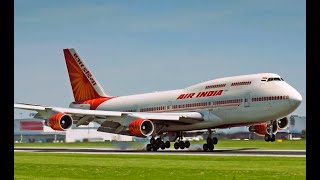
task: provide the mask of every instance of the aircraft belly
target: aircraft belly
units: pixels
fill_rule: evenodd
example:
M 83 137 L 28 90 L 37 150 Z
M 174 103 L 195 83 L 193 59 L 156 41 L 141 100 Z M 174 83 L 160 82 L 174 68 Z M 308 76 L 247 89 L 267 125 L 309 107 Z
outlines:
M 182 131 L 197 130 L 206 129 L 221 125 L 224 123 L 220 122 L 199 122 L 201 123 L 197 123 L 188 125 L 173 125 L 168 127 L 164 127 L 162 130 L 163 132 L 170 131 Z

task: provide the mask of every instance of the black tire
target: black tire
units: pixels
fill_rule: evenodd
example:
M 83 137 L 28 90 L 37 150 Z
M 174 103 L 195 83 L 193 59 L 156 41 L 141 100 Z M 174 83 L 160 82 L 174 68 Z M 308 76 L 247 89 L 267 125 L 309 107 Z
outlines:
M 147 151 L 151 151 L 152 147 L 151 144 L 147 144 L 146 149 Z
M 275 140 L 275 134 L 272 134 L 270 140 L 272 142 L 276 141 Z
M 213 144 L 217 144 L 218 143 L 218 139 L 215 137 L 213 137 L 212 140 L 213 140 Z
M 179 149 L 179 143 L 177 142 L 174 143 L 174 148 L 177 149 Z
M 153 152 L 154 151 L 156 151 L 160 148 L 157 146 L 158 145 L 152 147 Z
M 269 142 L 270 140 L 270 135 L 268 134 L 266 134 L 264 138 L 266 142 Z
M 207 140 L 207 144 L 212 144 L 213 141 L 211 137 L 208 137 Z
M 179 144 L 180 149 L 184 149 L 185 147 L 185 143 L 182 141 L 180 141 Z
M 208 151 L 208 144 L 204 144 L 203 147 L 203 151 L 206 151 L 204 152 Z
M 150 144 L 153 144 L 151 145 L 155 144 L 155 138 L 153 136 L 150 140 Z
M 161 138 L 157 138 L 156 141 L 156 142 L 159 146 L 161 143 Z
M 162 140 L 161 142 L 160 147 L 163 151 L 165 148 L 165 144 Z
M 188 148 L 190 147 L 190 142 L 189 141 L 185 141 L 185 147 Z
M 170 148 L 170 141 L 166 141 L 165 143 L 165 147 L 168 148 Z
M 214 147 L 214 145 L 212 144 L 208 144 L 208 149 L 211 151 L 213 151 Z

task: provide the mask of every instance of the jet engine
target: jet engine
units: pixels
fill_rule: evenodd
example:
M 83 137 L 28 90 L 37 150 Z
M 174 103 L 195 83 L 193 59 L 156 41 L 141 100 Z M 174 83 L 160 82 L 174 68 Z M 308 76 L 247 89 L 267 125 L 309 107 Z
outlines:
M 278 130 L 284 129 L 288 126 L 289 122 L 289 121 L 288 117 L 284 117 L 284 118 L 277 120 Z
M 145 137 L 149 136 L 153 133 L 154 129 L 154 125 L 150 120 L 144 119 L 134 119 L 129 125 L 129 131 L 130 135 L 138 137 Z
M 259 135 L 262 136 L 266 135 L 267 133 L 268 135 L 267 127 L 267 123 L 262 123 L 260 124 L 249 126 L 249 130 L 250 132 L 254 132 Z M 278 129 L 277 121 L 274 121 L 272 125 L 273 134 L 274 133 L 276 133 Z
M 49 126 L 54 130 L 60 131 L 64 131 L 68 129 L 72 126 L 73 122 L 73 120 L 71 116 L 63 113 L 56 113 L 51 116 L 47 122 L 48 126 Z

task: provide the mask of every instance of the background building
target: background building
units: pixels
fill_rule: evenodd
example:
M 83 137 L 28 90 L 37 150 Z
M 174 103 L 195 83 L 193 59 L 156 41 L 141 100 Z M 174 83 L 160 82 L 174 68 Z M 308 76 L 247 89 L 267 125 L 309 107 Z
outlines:
M 101 132 L 97 132 L 98 125 L 96 124 L 90 123 L 89 126 L 79 127 L 75 127 L 75 126 L 70 129 L 66 131 L 56 131 L 51 129 L 51 128 L 44 125 L 44 120 L 34 119 L 32 118 L 27 119 L 14 119 L 14 143 L 27 142 L 75 142 L 98 141 L 132 141 L 134 137 Z
M 32 118 L 30 119 L 15 119 L 14 122 L 14 141 L 15 143 L 22 142 L 65 142 L 65 136 L 66 132 L 61 132 L 50 130 L 52 131 L 47 131 L 45 130 L 44 121 L 42 120 L 37 120 Z

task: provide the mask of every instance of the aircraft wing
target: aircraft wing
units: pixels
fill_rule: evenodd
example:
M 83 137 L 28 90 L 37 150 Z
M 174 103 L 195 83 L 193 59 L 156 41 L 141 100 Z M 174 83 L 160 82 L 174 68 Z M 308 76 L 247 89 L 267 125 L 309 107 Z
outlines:
M 66 108 L 47 106 L 28 104 L 18 103 L 14 104 L 14 108 L 29 110 L 37 111 L 38 112 L 35 118 L 44 119 L 48 119 L 54 114 L 58 113 L 62 113 L 70 115 L 76 122 L 74 122 L 77 126 L 82 125 L 87 125 L 89 119 L 99 119 L 98 123 L 101 124 L 105 121 L 110 121 L 117 122 L 123 125 L 128 125 L 129 122 L 137 118 L 147 119 L 153 121 L 173 121 L 178 123 L 180 121 L 184 123 L 191 123 L 195 121 L 202 121 L 203 117 L 200 113 L 196 112 L 190 112 L 168 113 L 159 113 L 137 112 L 129 112 L 113 111 L 93 110 L 70 108 Z M 82 119 L 86 119 L 85 121 Z

